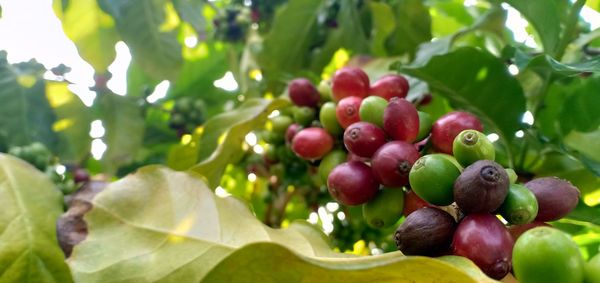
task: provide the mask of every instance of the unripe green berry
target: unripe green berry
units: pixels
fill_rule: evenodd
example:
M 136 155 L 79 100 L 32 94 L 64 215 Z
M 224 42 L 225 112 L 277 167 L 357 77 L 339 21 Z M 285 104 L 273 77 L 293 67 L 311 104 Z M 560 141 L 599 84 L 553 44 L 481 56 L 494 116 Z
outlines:
M 388 101 L 384 98 L 377 96 L 370 96 L 362 100 L 359 110 L 359 116 L 361 121 L 369 122 L 378 126 L 378 127 L 383 128 L 383 117 L 384 111 L 388 104 Z
M 296 107 L 295 109 L 294 107 L 293 115 L 295 122 L 303 126 L 307 126 L 311 124 L 311 123 L 314 119 L 316 114 L 315 109 L 314 109 L 310 107 Z
M 459 168 L 447 157 L 441 154 L 430 154 L 422 157 L 416 161 L 411 170 L 409 175 L 409 179 L 412 190 L 420 197 L 431 204 L 444 206 L 449 205 L 453 202 L 453 188 L 454 182 L 461 173 Z
M 346 161 L 347 155 L 345 151 L 341 150 L 334 150 L 325 155 L 319 164 L 318 173 L 321 179 L 325 183 L 327 183 L 327 179 L 331 171 L 338 165 Z
M 272 131 L 277 134 L 284 135 L 288 127 L 294 122 L 292 118 L 288 116 L 280 115 L 270 119 L 272 126 Z
M 426 113 L 427 112 L 418 111 L 419 121 L 419 130 L 416 141 L 420 141 L 424 139 L 430 134 L 433 122 L 433 121 L 430 114 Z
M 375 197 L 362 206 L 363 217 L 369 226 L 376 228 L 385 228 L 393 225 L 402 217 L 402 213 L 404 206 L 404 193 L 402 188 L 385 188 L 378 191 Z
M 517 225 L 528 223 L 532 221 L 536 218 L 538 210 L 538 204 L 535 195 L 528 189 L 524 186 L 519 184 L 511 184 L 507 195 L 502 205 L 498 210 L 498 213 L 507 221 L 512 224 Z
M 474 130 L 464 130 L 456 136 L 453 142 L 453 155 L 460 164 L 466 167 L 479 160 L 495 160 L 495 150 L 493 145 L 482 132 Z
M 327 102 L 322 105 L 319 115 L 319 119 L 322 126 L 325 130 L 334 136 L 340 136 L 344 131 L 337 119 L 336 114 L 336 104 L 333 102 Z

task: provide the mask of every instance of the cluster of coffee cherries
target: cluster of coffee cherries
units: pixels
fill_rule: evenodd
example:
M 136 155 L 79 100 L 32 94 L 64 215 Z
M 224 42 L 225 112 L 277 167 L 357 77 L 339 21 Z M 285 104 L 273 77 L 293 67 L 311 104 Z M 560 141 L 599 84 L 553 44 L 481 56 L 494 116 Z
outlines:
M 193 132 L 195 128 L 204 123 L 205 104 L 203 100 L 190 97 L 181 97 L 176 100 L 170 114 L 169 123 L 169 127 L 177 131 L 181 134 Z
M 512 169 L 507 169 L 495 162 L 495 147 L 483 132 L 483 124 L 474 114 L 461 111 L 450 112 L 433 121 L 427 113 L 421 112 L 406 98 L 409 88 L 409 82 L 402 75 L 387 75 L 370 84 L 368 76 L 360 68 L 346 67 L 337 71 L 331 79 L 330 101 L 324 102 L 317 89 L 309 80 L 300 78 L 290 82 L 288 88 L 289 97 L 296 106 L 309 108 L 318 113 L 319 123 L 304 127 L 293 123 L 286 128 L 286 139 L 297 156 L 319 166 L 318 173 L 325 181 L 330 195 L 341 204 L 349 206 L 361 205 L 365 221 L 372 227 L 383 228 L 396 224 L 403 215 L 407 216 L 395 232 L 397 248 L 405 254 L 433 256 L 451 254 L 468 257 L 491 278 L 501 279 L 512 270 L 513 247 L 519 234 L 527 230 L 564 217 L 575 208 L 579 200 L 579 190 L 567 181 L 552 177 L 538 178 L 523 185 L 516 183 L 518 177 Z

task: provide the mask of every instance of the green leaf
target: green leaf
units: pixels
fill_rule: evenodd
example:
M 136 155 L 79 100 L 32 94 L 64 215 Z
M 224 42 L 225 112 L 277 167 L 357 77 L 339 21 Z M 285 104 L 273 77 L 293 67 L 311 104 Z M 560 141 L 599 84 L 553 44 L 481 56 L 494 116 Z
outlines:
M 103 157 L 105 167 L 109 173 L 114 173 L 119 166 L 132 162 L 143 141 L 145 127 L 145 123 L 139 106 L 132 97 L 123 96 L 107 93 L 99 95 L 97 102 L 101 111 L 101 117 L 106 133 L 103 139 L 107 146 L 107 149 Z
M 509 74 L 506 67 L 501 60 L 487 52 L 472 48 L 461 48 L 448 54 L 435 56 L 423 67 L 404 67 L 400 70 L 428 83 L 430 88 L 447 98 L 455 108 L 467 110 L 475 114 L 483 121 L 490 131 L 496 131 L 505 141 L 508 146 L 508 141 L 512 140 L 516 131 L 520 128 L 522 116 L 525 111 L 525 99 L 521 88 L 516 79 Z
M 199 147 L 198 160 L 201 162 L 190 169 L 204 176 L 211 188 L 216 188 L 220 183 L 221 177 L 227 165 L 239 161 L 243 154 L 242 144 L 246 135 L 251 131 L 262 127 L 266 122 L 268 115 L 273 111 L 289 104 L 289 100 L 279 99 L 272 100 L 260 99 L 252 99 L 247 101 L 237 109 L 233 111 L 223 113 L 214 117 L 205 123 L 203 133 L 199 142 Z
M 100 7 L 114 18 L 117 29 L 122 38 L 129 47 L 134 59 L 147 73 L 156 78 L 163 79 L 175 79 L 183 62 L 181 51 L 182 48 L 176 38 L 175 31 L 169 30 L 168 23 L 166 23 L 166 0 L 141 1 L 129 0 L 99 0 Z
M 50 81 L 46 83 L 46 95 L 57 117 L 56 121 L 53 125 L 53 129 L 59 136 L 60 141 L 56 153 L 60 158 L 62 163 L 71 163 L 78 164 L 84 160 L 90 153 L 91 138 L 89 134 L 91 122 L 94 121 L 89 108 L 85 106 L 79 98 L 68 90 L 66 82 L 52 82 Z
M 371 10 L 373 17 L 373 26 L 371 32 L 371 52 L 375 55 L 383 56 L 387 54 L 385 43 L 390 34 L 395 30 L 396 26 L 396 21 L 395 16 L 391 7 L 387 3 L 381 2 L 369 2 L 369 6 Z
M 399 0 L 393 8 L 396 18 L 396 28 L 394 32 L 389 38 L 387 42 L 388 52 L 392 55 L 400 55 L 408 53 L 412 58 L 417 51 L 417 47 L 422 43 L 431 41 L 431 17 L 428 9 L 421 0 Z
M 93 208 L 86 216 L 89 232 L 87 239 L 75 247 L 72 256 L 68 261 L 76 282 L 279 282 L 283 279 L 296 281 L 363 282 L 367 278 L 381 282 L 396 282 L 410 280 L 418 282 L 442 280 L 460 282 L 493 282 L 474 267 L 468 260 L 455 257 L 437 259 L 422 257 L 404 257 L 398 251 L 380 256 L 360 257 L 333 252 L 326 243 L 323 234 L 304 222 L 294 223 L 284 230 L 270 228 L 261 223 L 243 203 L 233 197 L 219 198 L 198 178 L 188 173 L 175 172 L 163 167 L 153 166 L 141 168 L 138 172 L 110 185 L 93 200 Z M 286 268 L 273 270 L 283 262 Z
M 567 218 L 592 223 L 600 226 L 600 206 L 591 207 L 586 205 L 581 201 L 576 208 L 567 216 Z
M 184 21 L 190 24 L 194 29 L 198 33 L 203 32 L 206 27 L 206 21 L 203 15 L 204 2 L 200 0 L 172 0 L 173 5 L 179 17 Z
M 548 54 L 555 55 L 559 47 L 559 43 L 562 31 L 561 25 L 567 16 L 566 15 L 569 10 L 566 0 L 531 0 L 527 1 L 515 0 L 504 0 L 522 14 L 531 24 L 535 29 L 539 36 L 544 49 Z
M 55 13 L 61 21 L 65 34 L 75 43 L 82 58 L 91 64 L 98 73 L 102 73 L 106 72 L 108 67 L 114 60 L 116 55 L 115 46 L 118 40 L 118 35 L 115 26 L 114 20 L 100 9 L 96 0 L 85 0 L 69 1 L 67 6 L 64 6 L 63 0 L 54 0 L 53 7 Z
M 62 195 L 54 186 L 50 179 L 27 163 L 9 155 L 0 154 L 0 205 L 2 209 L 0 216 L 0 259 L 0 282 L 53 282 L 62 283 L 72 282 L 70 272 L 64 261 L 64 256 L 58 245 L 56 237 L 56 221 L 62 212 Z
M 291 0 L 279 10 L 273 22 L 271 30 L 264 39 L 263 49 L 259 55 L 258 59 L 263 69 L 263 74 L 270 84 L 278 83 L 284 73 L 294 73 L 306 67 L 310 61 L 309 52 L 317 35 L 317 18 L 321 10 L 323 3 L 319 0 Z
M 567 64 L 559 62 L 548 55 L 540 55 L 533 57 L 530 56 L 521 51 L 516 50 L 515 64 L 521 69 L 529 69 L 535 72 L 541 76 L 552 75 L 556 75 L 560 77 L 571 76 L 585 72 L 600 72 L 600 57 L 593 58 L 576 63 Z
M 0 102 L 0 128 L 3 136 L 6 136 L 6 142 L 9 146 L 18 145 L 25 145 L 35 141 L 40 141 L 53 150 L 56 146 L 57 138 L 52 129 L 55 118 L 45 96 L 44 89 L 44 83 L 39 77 L 38 71 L 41 66 L 34 62 L 22 63 L 15 65 L 9 64 L 6 60 L 6 52 L 0 50 Z

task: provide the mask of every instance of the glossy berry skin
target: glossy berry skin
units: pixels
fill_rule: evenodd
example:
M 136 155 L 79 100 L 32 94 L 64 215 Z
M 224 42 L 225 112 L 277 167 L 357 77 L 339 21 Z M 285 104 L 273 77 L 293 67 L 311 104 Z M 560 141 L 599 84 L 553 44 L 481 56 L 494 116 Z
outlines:
M 343 139 L 345 147 L 351 152 L 360 157 L 369 158 L 382 146 L 386 143 L 385 133 L 380 128 L 373 124 L 366 122 L 357 122 L 352 124 L 345 130 Z
M 409 173 L 414 163 L 419 159 L 420 155 L 414 146 L 409 143 L 401 141 L 393 141 L 387 143 L 379 148 L 379 150 L 372 156 L 371 164 L 373 171 L 378 181 L 385 186 L 394 187 L 406 186 L 409 182 Z
M 307 126 L 311 124 L 311 122 L 315 119 L 316 113 L 316 112 L 314 108 L 308 107 L 302 106 L 304 107 L 295 107 L 293 110 L 293 117 L 295 122 L 303 126 Z
M 336 104 L 333 102 L 327 102 L 322 105 L 319 114 L 319 118 L 320 122 L 324 129 L 325 129 L 331 134 L 336 136 L 342 135 L 344 131 L 337 119 L 336 112 Z
M 524 186 L 519 184 L 511 184 L 507 196 L 497 212 L 508 222 L 516 225 L 525 224 L 531 222 L 536 218 L 538 210 L 538 204 L 534 194 Z
M 363 204 L 372 199 L 377 193 L 379 186 L 378 182 L 375 179 L 370 167 L 364 163 L 357 161 L 349 161 L 341 164 L 335 167 L 328 176 L 327 185 L 330 195 L 342 204 L 351 206 Z
M 506 276 L 511 269 L 512 250 L 514 242 L 512 237 L 500 220 L 493 215 L 489 214 L 468 214 L 460 223 L 457 228 L 452 241 L 452 250 L 454 255 L 463 256 L 468 258 L 474 262 L 484 273 L 490 277 L 498 280 Z
M 415 211 L 409 215 L 405 220 L 398 228 L 395 233 L 395 241 L 398 249 L 406 255 L 416 255 L 433 256 L 438 254 L 447 250 L 451 243 L 453 234 L 455 233 L 456 223 L 453 217 L 446 212 L 438 208 L 426 207 Z
M 295 105 L 300 106 L 313 107 L 317 107 L 320 100 L 320 95 L 316 88 L 308 79 L 302 78 L 298 78 L 291 81 L 288 86 L 288 93 L 290 98 Z
M 401 218 L 404 204 L 404 190 L 397 188 L 384 188 L 379 190 L 375 197 L 363 205 L 362 210 L 363 217 L 369 226 L 379 229 L 392 226 L 394 224 Z
M 360 120 L 372 123 L 382 128 L 383 126 L 383 115 L 384 111 L 388 104 L 386 100 L 380 97 L 376 96 L 370 96 L 362 100 L 361 105 L 359 111 Z
M 557 220 L 564 217 L 576 207 L 579 201 L 580 191 L 569 182 L 555 177 L 544 177 L 532 180 L 525 184 L 525 186 L 534 193 L 538 203 L 538 212 L 536 220 L 545 222 Z
M 272 124 L 272 132 L 282 135 L 286 132 L 289 126 L 294 122 L 292 118 L 288 116 L 283 115 L 279 115 L 270 119 L 270 120 Z
M 337 70 L 332 79 L 332 96 L 334 101 L 339 101 L 346 97 L 354 96 L 362 98 L 367 97 L 369 92 L 369 79 L 367 75 L 361 69 L 353 67 L 344 67 L 344 68 Z
M 483 133 L 475 130 L 464 130 L 457 135 L 453 142 L 453 154 L 457 161 L 463 166 L 468 166 L 476 161 L 485 159 L 488 160 L 495 160 L 495 149 L 493 145 Z
M 453 194 L 453 186 L 456 179 L 460 174 L 459 168 L 455 165 L 451 159 L 441 154 L 429 154 L 418 159 L 413 166 L 409 174 L 409 180 L 412 190 L 421 198 L 431 204 L 443 206 L 449 205 L 454 201 Z
M 345 151 L 341 150 L 333 150 L 324 156 L 319 165 L 318 169 L 318 173 L 323 183 L 327 183 L 328 176 L 335 167 L 340 164 L 346 162 L 347 155 Z
M 542 283 L 550 282 L 573 283 L 580 283 L 583 281 L 584 267 L 584 261 L 577 245 L 570 236 L 557 229 L 548 227 L 536 227 L 522 234 L 516 242 L 514 247 L 513 256 L 513 266 L 514 272 L 519 282 L 526 283 Z
M 452 154 L 453 142 L 457 135 L 464 130 L 473 129 L 482 132 L 483 130 L 483 125 L 477 117 L 467 112 L 455 111 L 444 115 L 434 122 L 431 132 L 431 139 L 434 149 L 442 153 Z
M 418 110 L 419 122 L 419 131 L 416 140 L 419 141 L 423 140 L 428 137 L 431 131 L 433 121 L 432 120 L 431 115 L 425 112 L 419 111 Z
M 454 182 L 453 190 L 454 200 L 459 207 L 466 213 L 491 213 L 500 207 L 506 198 L 509 188 L 509 181 L 508 176 L 503 167 L 493 161 L 487 160 L 480 160 L 467 167 Z
M 426 207 L 435 207 L 419 197 L 414 191 L 410 190 L 405 193 L 404 204 L 403 215 L 406 216 L 410 215 L 413 212 L 419 209 Z
M 334 141 L 330 134 L 321 128 L 311 127 L 313 128 L 306 128 L 298 132 L 294 137 L 292 141 L 292 149 L 296 155 L 306 160 L 318 160 L 332 150 Z
M 291 144 L 292 141 L 294 137 L 302 128 L 303 127 L 296 123 L 289 125 L 285 133 L 285 138 L 286 142 Z
M 404 98 L 407 96 L 409 89 L 409 83 L 404 76 L 398 75 L 385 75 L 372 84 L 370 88 L 370 95 L 378 96 L 388 100 L 388 101 L 394 97 Z
M 362 100 L 362 98 L 355 96 L 350 96 L 352 97 L 347 97 L 339 101 L 336 108 L 336 116 L 338 121 L 342 128 L 346 128 L 352 124 L 360 121 L 359 112 L 360 107 Z
M 383 120 L 384 126 L 384 130 L 392 139 L 410 142 L 416 141 L 419 131 L 419 117 L 416 108 L 408 101 L 402 98 L 392 98 L 390 101 L 384 112 Z

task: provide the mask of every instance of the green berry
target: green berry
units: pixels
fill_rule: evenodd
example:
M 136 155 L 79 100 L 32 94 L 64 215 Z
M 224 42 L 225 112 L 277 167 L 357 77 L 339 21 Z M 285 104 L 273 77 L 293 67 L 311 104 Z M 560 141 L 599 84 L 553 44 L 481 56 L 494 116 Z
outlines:
M 292 118 L 288 116 L 285 116 L 282 115 L 271 118 L 272 127 L 272 131 L 277 134 L 284 135 L 288 127 L 294 122 Z
M 333 150 L 323 157 L 319 165 L 318 173 L 322 181 L 325 183 L 327 182 L 327 179 L 331 171 L 338 165 L 346 161 L 347 155 L 345 151 L 341 150 Z
M 600 254 L 597 254 L 597 255 L 590 259 L 585 265 L 585 282 L 588 283 L 599 283 L 600 281 Z
M 424 139 L 430 134 L 433 122 L 433 121 L 430 114 L 426 113 L 427 112 L 418 111 L 419 121 L 419 130 L 416 141 L 419 141 Z
M 311 123 L 314 119 L 316 114 L 315 109 L 314 109 L 310 107 L 296 107 L 295 109 L 294 107 L 293 115 L 295 122 L 303 126 L 307 126 L 311 124 Z
M 511 184 L 507 195 L 502 205 L 498 210 L 499 214 L 507 221 L 512 224 L 517 225 L 528 223 L 534 220 L 537 215 L 538 209 L 538 204 L 535 195 L 528 189 L 524 186 L 519 184 Z
M 400 188 L 385 188 L 378 191 L 375 197 L 362 206 L 363 217 L 369 226 L 376 228 L 383 228 L 392 226 L 401 218 L 404 205 L 404 191 Z
M 327 102 L 322 105 L 319 115 L 320 122 L 324 129 L 328 132 L 334 136 L 340 136 L 344 131 L 337 119 L 336 114 L 336 104 L 333 102 Z
M 321 98 L 321 101 L 331 101 L 332 96 L 331 91 L 331 85 L 330 81 L 324 80 L 322 80 L 319 84 L 317 88 Z
M 384 111 L 388 104 L 388 101 L 384 98 L 377 96 L 370 96 L 362 100 L 359 110 L 359 116 L 361 121 L 369 122 L 376 125 L 381 128 L 383 128 L 383 117 Z
M 456 136 L 453 142 L 453 154 L 459 163 L 465 167 L 479 160 L 495 160 L 495 150 L 493 145 L 482 132 L 474 130 L 464 130 Z
M 506 170 L 508 177 L 509 175 L 509 181 L 511 184 L 515 184 L 518 178 L 518 176 L 514 170 L 510 168 L 505 168 L 505 172 Z
M 440 154 L 430 154 L 422 157 L 415 162 L 409 174 L 409 180 L 411 187 L 416 194 L 424 200 L 432 204 L 441 206 L 450 205 L 453 201 L 453 188 L 454 182 L 461 172 L 459 168 L 452 162 L 450 158 Z

